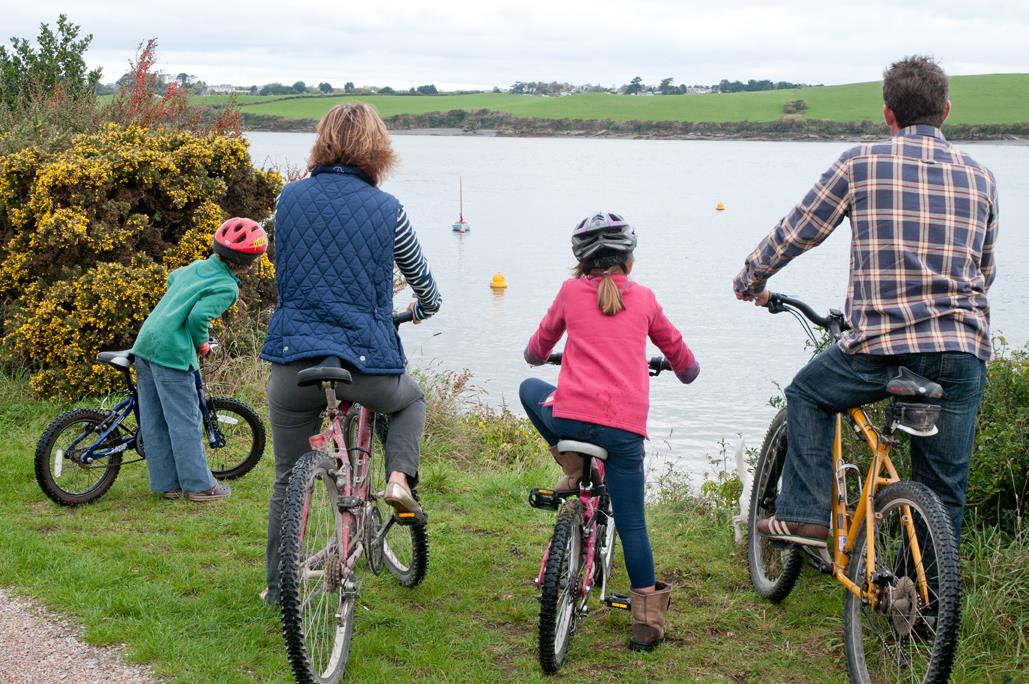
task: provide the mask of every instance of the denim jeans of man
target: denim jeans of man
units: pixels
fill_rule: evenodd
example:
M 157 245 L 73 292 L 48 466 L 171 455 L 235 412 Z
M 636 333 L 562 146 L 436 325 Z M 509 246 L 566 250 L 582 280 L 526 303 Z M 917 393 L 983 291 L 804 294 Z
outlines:
M 151 490 L 157 492 L 181 490 L 188 492 L 203 492 L 215 487 L 216 481 L 210 471 L 204 450 L 201 431 L 201 419 L 194 373 L 170 368 L 137 357 L 135 361 L 141 426 Z
M 986 363 L 971 354 L 956 352 L 921 353 L 886 356 L 845 353 L 834 345 L 811 360 L 798 374 L 786 389 L 788 450 L 780 493 L 776 501 L 776 518 L 785 521 L 828 525 L 833 488 L 832 453 L 835 414 L 856 406 L 874 402 L 889 396 L 885 389 L 888 379 L 896 374 L 896 367 L 902 366 L 943 386 L 943 398 L 931 401 L 941 406 L 937 434 L 931 437 L 911 437 L 911 479 L 926 485 L 938 495 L 952 520 L 956 535 L 960 536 L 970 461 L 974 440 L 976 413 L 985 388 Z
M 520 386 L 520 399 L 530 420 L 551 447 L 564 438 L 598 445 L 609 451 L 605 466 L 605 482 L 611 499 L 617 532 L 622 544 L 624 558 L 632 589 L 639 589 L 654 585 L 655 579 L 652 552 L 646 525 L 644 506 L 644 493 L 645 477 L 643 466 L 644 451 L 642 435 L 614 428 L 577 420 L 554 418 L 552 407 L 541 405 L 553 390 L 554 386 L 538 379 L 526 379 Z

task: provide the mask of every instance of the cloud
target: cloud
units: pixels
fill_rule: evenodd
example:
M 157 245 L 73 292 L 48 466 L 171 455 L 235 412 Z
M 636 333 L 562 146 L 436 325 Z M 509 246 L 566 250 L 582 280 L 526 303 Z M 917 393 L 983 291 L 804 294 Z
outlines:
M 716 5 L 660 0 L 551 2 L 499 0 L 493 2 L 398 0 L 384 4 L 315 0 L 293 2 L 182 0 L 174 4 L 101 0 L 75 4 L 41 0 L 5 9 L 5 27 L 12 36 L 35 37 L 40 22 L 53 23 L 61 10 L 95 37 L 87 59 L 103 67 L 110 82 L 124 72 L 139 43 L 153 36 L 159 39 L 159 68 L 169 73 L 188 72 L 210 83 L 256 84 L 295 81 L 392 85 L 399 88 L 430 82 L 445 86 L 506 86 L 516 80 L 554 80 L 581 83 L 621 84 L 639 74 L 649 84 L 671 75 L 677 82 L 712 83 L 722 79 L 760 78 L 818 83 L 877 80 L 886 64 L 908 53 L 933 53 L 950 73 L 1029 71 L 1029 3 L 1000 1 L 966 2 L 914 0 L 903 5 L 876 0 L 852 4 L 791 1 L 723 0 Z

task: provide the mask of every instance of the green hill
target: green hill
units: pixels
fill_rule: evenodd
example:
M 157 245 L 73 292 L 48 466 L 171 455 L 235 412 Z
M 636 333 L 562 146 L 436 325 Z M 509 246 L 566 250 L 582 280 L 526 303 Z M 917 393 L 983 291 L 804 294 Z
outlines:
M 785 102 L 801 99 L 808 105 L 803 117 L 807 119 L 848 122 L 881 120 L 881 86 L 879 81 L 844 85 L 807 87 L 799 89 L 745 93 L 665 96 L 634 96 L 593 93 L 556 97 L 548 97 L 487 93 L 460 95 L 414 96 L 323 96 L 273 97 L 245 96 L 238 99 L 243 113 L 294 119 L 318 119 L 333 105 L 343 102 L 363 101 L 374 105 L 384 118 L 400 114 L 423 114 L 434 112 L 487 109 L 526 118 L 559 119 L 717 122 L 771 122 L 781 118 Z M 1029 122 L 1029 74 L 990 74 L 951 78 L 952 124 L 1007 124 Z M 227 97 L 197 98 L 197 102 L 218 105 L 226 103 Z

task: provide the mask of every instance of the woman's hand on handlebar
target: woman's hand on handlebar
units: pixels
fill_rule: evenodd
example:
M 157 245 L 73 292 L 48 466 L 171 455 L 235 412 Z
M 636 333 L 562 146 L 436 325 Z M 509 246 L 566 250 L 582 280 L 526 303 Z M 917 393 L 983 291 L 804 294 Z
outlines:
M 754 301 L 755 306 L 766 307 L 771 293 L 766 289 L 755 295 L 735 291 L 735 295 L 738 300 L 745 301 Z
M 409 304 L 406 310 L 411 313 L 411 322 L 415 325 L 421 324 L 422 320 L 414 316 L 414 311 L 416 302 L 412 300 Z

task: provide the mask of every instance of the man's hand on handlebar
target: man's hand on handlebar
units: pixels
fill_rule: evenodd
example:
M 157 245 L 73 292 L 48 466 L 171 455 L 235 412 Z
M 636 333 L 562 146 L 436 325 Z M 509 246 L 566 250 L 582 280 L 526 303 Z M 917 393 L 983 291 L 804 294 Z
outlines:
M 736 298 L 742 301 L 754 301 L 755 306 L 766 307 L 771 293 L 766 289 L 755 295 L 734 291 Z

